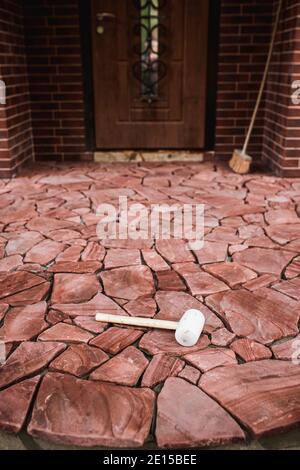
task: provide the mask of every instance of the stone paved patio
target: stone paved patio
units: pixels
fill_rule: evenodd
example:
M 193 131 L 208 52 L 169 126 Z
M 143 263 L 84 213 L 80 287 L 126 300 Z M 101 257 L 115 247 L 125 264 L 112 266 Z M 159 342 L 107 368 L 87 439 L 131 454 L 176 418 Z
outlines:
M 46 442 L 62 446 L 159 447 L 244 446 L 263 449 L 269 435 L 280 434 L 300 425 L 300 366 L 290 359 L 300 357 L 299 317 L 300 313 L 300 181 L 255 174 L 241 177 L 230 173 L 225 166 L 176 162 L 163 164 L 143 163 L 119 164 L 41 165 L 29 168 L 17 179 L 0 181 L 0 340 L 5 343 L 7 362 L 0 367 L 0 430 L 26 436 L 34 449 L 35 442 Z M 132 202 L 151 203 L 205 203 L 205 244 L 202 250 L 190 253 L 179 240 L 119 240 L 100 243 L 96 235 L 96 206 L 102 202 L 117 203 L 119 195 L 127 195 Z M 205 331 L 196 346 L 186 349 L 176 344 L 172 332 L 121 327 L 94 322 L 96 311 L 177 320 L 187 308 L 199 308 L 206 316 Z M 13 445 L 13 436 L 3 434 L 1 440 Z M 297 432 L 292 446 L 300 446 Z M 23 448 L 21 441 L 16 441 L 15 448 Z

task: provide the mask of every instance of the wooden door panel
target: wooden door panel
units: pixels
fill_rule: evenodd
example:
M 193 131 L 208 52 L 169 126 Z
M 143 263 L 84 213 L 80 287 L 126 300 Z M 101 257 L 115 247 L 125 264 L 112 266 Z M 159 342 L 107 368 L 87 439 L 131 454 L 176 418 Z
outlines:
M 138 49 L 141 44 L 139 24 L 141 14 L 135 5 L 136 0 L 92 0 L 93 73 L 94 79 L 95 113 L 96 143 L 98 148 L 122 149 L 129 148 L 153 149 L 158 148 L 203 148 L 205 132 L 205 104 L 208 20 L 208 0 L 160 0 L 161 9 L 159 15 L 162 30 L 158 34 L 158 42 L 161 48 L 159 55 L 165 69 L 165 76 L 158 82 L 158 96 L 150 103 L 141 99 L 142 86 L 139 80 L 140 70 L 136 64 L 141 57 Z M 105 12 L 115 17 L 108 16 L 101 24 L 104 29 L 104 34 L 98 34 L 97 29 L 100 24 L 96 14 Z

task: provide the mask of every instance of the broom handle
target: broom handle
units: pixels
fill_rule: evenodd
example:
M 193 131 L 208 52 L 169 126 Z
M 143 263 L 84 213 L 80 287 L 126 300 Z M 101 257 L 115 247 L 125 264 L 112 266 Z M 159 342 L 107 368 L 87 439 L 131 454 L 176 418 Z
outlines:
M 275 41 L 277 31 L 279 23 L 281 10 L 282 8 L 283 0 L 279 0 L 275 23 L 274 26 L 268 56 L 266 64 L 262 81 L 260 87 L 258 96 L 255 107 L 245 141 L 242 153 L 244 154 L 246 153 L 255 122 L 259 108 L 268 75 L 270 64 L 273 52 Z

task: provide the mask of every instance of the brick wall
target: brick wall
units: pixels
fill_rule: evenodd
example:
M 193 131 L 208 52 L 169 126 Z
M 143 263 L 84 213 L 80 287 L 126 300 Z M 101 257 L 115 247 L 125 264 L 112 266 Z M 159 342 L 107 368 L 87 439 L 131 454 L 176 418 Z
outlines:
M 268 82 L 266 102 L 265 129 L 263 147 L 263 158 L 275 172 L 289 176 L 300 176 L 300 105 L 293 104 L 291 97 L 292 93 L 297 91 L 292 89 L 292 83 L 297 80 L 300 81 L 300 2 L 295 0 L 287 0 L 285 3 L 285 8 L 281 16 L 281 20 L 279 32 L 277 35 L 275 49 Z
M 228 159 L 235 148 L 241 148 L 248 128 L 262 77 L 270 39 L 273 0 L 221 0 L 218 78 L 216 136 L 216 143 L 215 148 L 217 157 Z M 261 156 L 264 124 L 264 101 L 261 106 L 249 148 L 248 153 L 255 157 Z
M 60 161 L 81 159 L 90 156 L 86 152 L 84 114 L 83 78 L 82 71 L 79 14 L 79 0 L 26 0 L 25 4 L 26 28 L 26 38 L 32 109 L 32 115 L 34 138 L 34 143 L 37 159 L 52 159 Z
M 1 176 L 9 176 L 15 173 L 18 167 L 27 160 L 32 158 L 33 154 L 30 109 L 25 48 L 24 44 L 23 13 L 22 2 L 10 0 L 1 0 L 0 7 L 0 79 L 4 81 L 6 86 L 6 105 L 0 104 L 0 172 Z

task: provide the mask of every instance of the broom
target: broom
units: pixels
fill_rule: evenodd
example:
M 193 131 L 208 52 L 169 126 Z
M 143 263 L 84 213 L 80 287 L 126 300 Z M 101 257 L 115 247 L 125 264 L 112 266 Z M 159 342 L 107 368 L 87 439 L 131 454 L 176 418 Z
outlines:
M 252 162 L 252 157 L 247 154 L 247 150 L 257 116 L 263 93 L 267 79 L 269 70 L 274 47 L 276 35 L 279 23 L 281 10 L 283 4 L 283 0 L 279 0 L 279 2 L 275 21 L 268 56 L 266 64 L 255 107 L 247 134 L 242 151 L 238 149 L 234 150 L 233 155 L 229 163 L 229 166 L 235 173 L 244 174 L 248 173 L 250 166 Z

